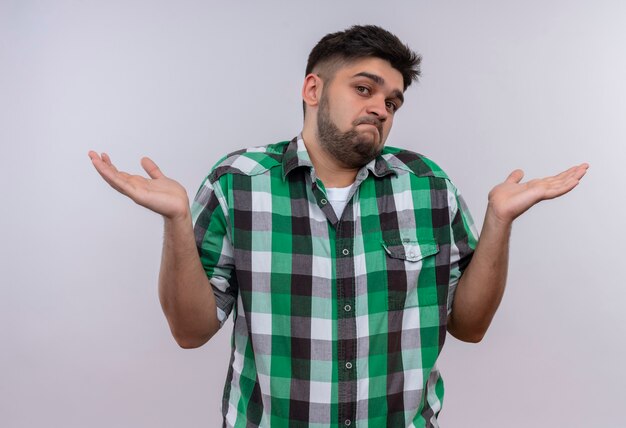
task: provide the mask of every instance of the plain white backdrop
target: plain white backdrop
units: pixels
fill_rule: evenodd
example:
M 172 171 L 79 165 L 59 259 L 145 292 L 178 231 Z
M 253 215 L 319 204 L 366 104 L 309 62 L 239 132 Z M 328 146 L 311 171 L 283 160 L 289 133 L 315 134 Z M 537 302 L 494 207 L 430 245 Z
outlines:
M 231 320 L 207 345 L 194 351 L 177 348 L 160 309 L 156 289 L 162 237 L 162 219 L 111 190 L 95 172 L 87 156 L 88 149 L 108 152 L 120 169 L 140 173 L 140 156 L 150 155 L 166 174 L 182 182 L 192 197 L 209 168 L 224 154 L 239 148 L 290 139 L 300 131 L 302 120 L 300 92 L 308 52 L 323 35 L 359 23 L 385 26 L 423 55 L 423 78 L 406 93 L 407 102 L 397 116 L 388 144 L 422 152 L 441 164 L 462 191 L 480 227 L 489 190 L 515 168 L 522 167 L 529 177 L 551 175 L 584 160 L 592 165 L 578 189 L 558 200 L 541 203 L 517 222 L 513 231 L 509 280 L 504 300 L 482 344 L 464 344 L 449 336 L 439 363 L 447 386 L 440 422 L 443 427 L 626 427 L 623 398 L 626 319 L 623 280 L 624 214 L 623 165 L 626 158 L 626 3 L 619 1 L 410 1 L 220 2 L 198 1 L 0 1 L 0 176 L 2 185 L 0 257 L 0 425 L 8 427 L 217 427 L 230 346 Z

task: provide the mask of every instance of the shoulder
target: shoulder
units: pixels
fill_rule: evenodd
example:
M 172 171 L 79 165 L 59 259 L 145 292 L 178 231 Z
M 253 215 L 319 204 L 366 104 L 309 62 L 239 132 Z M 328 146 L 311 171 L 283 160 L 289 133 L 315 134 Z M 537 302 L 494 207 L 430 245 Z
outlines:
M 425 156 L 409 150 L 392 147 L 385 147 L 382 152 L 381 155 L 388 164 L 390 168 L 400 172 L 410 173 L 419 177 L 431 177 L 440 178 L 445 180 L 449 180 L 448 176 L 439 165 Z
M 252 176 L 262 174 L 273 168 L 281 166 L 284 153 L 290 141 L 284 141 L 278 143 L 262 146 L 243 149 L 230 153 L 219 160 L 212 168 L 208 178 L 212 183 L 218 180 L 223 176 L 229 174 L 236 174 Z

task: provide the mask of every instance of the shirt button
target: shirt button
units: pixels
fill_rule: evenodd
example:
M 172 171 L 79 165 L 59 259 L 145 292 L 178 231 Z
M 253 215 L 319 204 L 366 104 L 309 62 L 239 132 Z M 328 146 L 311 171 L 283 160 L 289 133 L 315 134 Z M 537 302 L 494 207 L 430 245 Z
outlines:
M 320 200 L 320 203 L 323 205 L 327 204 L 327 200 L 323 198 L 323 199 Z
M 352 363 L 350 362 L 346 362 L 345 366 L 347 370 L 348 369 L 351 369 L 352 367 Z
M 347 312 L 351 311 L 351 306 L 348 304 L 347 304 L 344 306 L 344 310 Z
M 347 419 L 344 421 L 345 426 L 350 426 L 351 424 L 351 420 Z
M 347 249 L 343 249 L 342 254 L 343 252 L 343 255 L 347 256 L 349 254 L 349 250 Z
M 412 258 L 415 257 L 415 253 L 414 252 L 410 252 L 409 251 L 408 256 Z

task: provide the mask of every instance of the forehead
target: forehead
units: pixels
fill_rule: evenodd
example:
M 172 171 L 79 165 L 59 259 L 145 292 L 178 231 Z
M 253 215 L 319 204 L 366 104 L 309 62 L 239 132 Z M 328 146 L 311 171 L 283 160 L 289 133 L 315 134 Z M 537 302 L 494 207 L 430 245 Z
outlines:
M 402 93 L 404 83 L 402 75 L 397 69 L 393 68 L 388 61 L 378 58 L 364 58 L 351 61 L 338 68 L 335 73 L 335 78 L 350 80 L 351 79 L 363 78 L 362 75 L 367 74 L 377 76 L 383 79 L 385 86 L 392 90 L 398 90 Z

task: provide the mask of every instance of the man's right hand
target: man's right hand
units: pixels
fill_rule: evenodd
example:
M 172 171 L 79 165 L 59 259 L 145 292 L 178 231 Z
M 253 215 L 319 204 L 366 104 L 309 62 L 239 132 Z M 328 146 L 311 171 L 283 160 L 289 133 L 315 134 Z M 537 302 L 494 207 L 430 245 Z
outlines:
M 94 166 L 98 172 L 108 184 L 119 192 L 127 196 L 135 202 L 171 220 L 183 219 L 189 216 L 189 201 L 186 190 L 177 182 L 165 176 L 151 159 L 145 157 L 141 159 L 141 165 L 151 179 L 138 175 L 133 175 L 117 170 L 106 153 L 99 154 L 90 150 L 89 156 Z
M 215 299 L 207 276 L 201 263 L 196 246 L 187 194 L 184 188 L 177 182 L 166 177 L 151 159 L 144 157 L 140 162 L 150 178 L 118 171 L 106 153 L 98 154 L 90 150 L 89 155 L 95 168 L 109 185 L 138 204 L 164 216 L 164 240 L 159 279 L 159 296 L 163 310 L 173 335 L 180 346 L 184 348 L 194 348 L 200 346 L 210 339 L 219 328 Z

